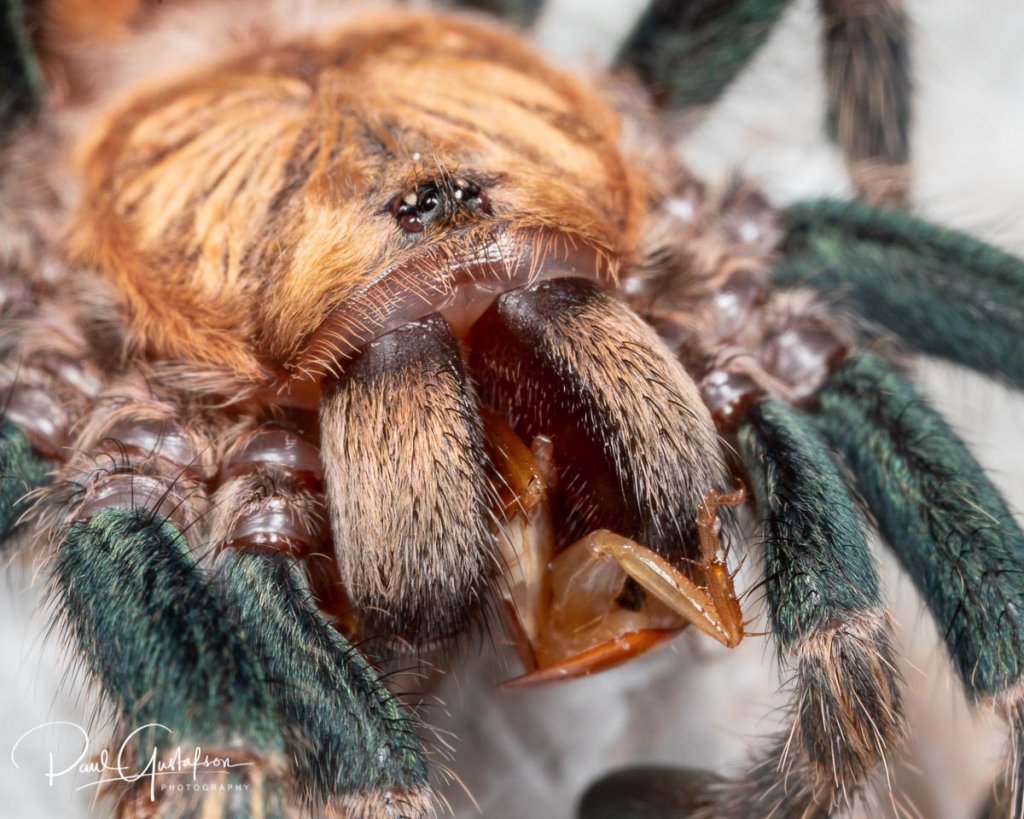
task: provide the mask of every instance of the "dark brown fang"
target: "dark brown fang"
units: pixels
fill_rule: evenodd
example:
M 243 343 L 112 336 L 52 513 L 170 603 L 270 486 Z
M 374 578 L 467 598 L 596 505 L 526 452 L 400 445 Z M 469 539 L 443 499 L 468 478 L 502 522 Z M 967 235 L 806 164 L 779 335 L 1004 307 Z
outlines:
M 459 344 L 440 315 L 405 325 L 370 343 L 325 393 L 321 409 L 321 445 L 334 542 L 341 578 L 356 610 L 364 635 L 388 638 L 391 651 L 406 646 L 419 650 L 465 632 L 484 598 L 495 566 L 490 518 L 497 501 L 487 475 L 483 430 L 476 397 L 465 371 Z
M 557 279 L 503 294 L 474 326 L 470 339 L 472 368 L 485 402 L 504 413 L 524 441 L 543 434 L 552 439 L 560 489 L 555 521 L 563 545 L 595 529 L 606 528 L 636 540 L 672 562 L 698 558 L 695 522 L 704 499 L 723 484 L 724 469 L 714 425 L 693 381 L 646 324 L 598 284 L 581 279 Z
M 384 271 L 329 316 L 311 336 L 299 360 L 290 369 L 277 389 L 276 403 L 312 407 L 317 405 L 320 381 L 328 375 L 337 375 L 345 362 L 374 340 L 404 325 L 438 312 L 443 315 L 456 335 L 464 337 L 481 314 L 504 292 L 551 278 L 580 277 L 612 285 L 615 276 L 612 264 L 600 250 L 569 234 L 547 229 L 499 229 L 484 232 L 467 232 L 463 237 L 426 247 L 420 256 Z

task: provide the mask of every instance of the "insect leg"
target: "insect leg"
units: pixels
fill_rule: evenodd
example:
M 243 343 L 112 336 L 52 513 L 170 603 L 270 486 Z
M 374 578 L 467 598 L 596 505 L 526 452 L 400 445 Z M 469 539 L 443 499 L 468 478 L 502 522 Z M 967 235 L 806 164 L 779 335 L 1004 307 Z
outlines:
M 930 608 L 969 697 L 977 703 L 994 703 L 1007 717 L 1014 741 L 1004 800 L 1016 818 L 1024 813 L 1024 743 L 1024 535 L 1003 499 L 958 437 L 902 376 L 878 359 L 865 355 L 850 360 L 828 379 L 820 395 L 820 424 L 828 440 L 844 455 L 880 528 Z
M 262 664 L 285 730 L 285 744 L 299 791 L 311 805 L 326 806 L 346 817 L 421 817 L 431 812 L 426 760 L 410 719 L 356 648 L 349 643 L 322 612 L 322 600 L 315 600 L 307 569 L 312 561 L 328 561 L 329 539 L 320 482 L 320 465 L 315 447 L 291 431 L 264 426 L 234 447 L 220 473 L 225 478 L 216 494 L 212 540 L 223 546 L 215 561 L 218 583 L 247 639 Z
M 712 493 L 702 507 L 697 523 L 701 542 L 701 556 L 694 570 L 701 580 L 697 582 L 644 546 L 605 530 L 592 533 L 572 547 L 587 549 L 596 560 L 609 559 L 615 561 L 626 575 L 662 604 L 706 635 L 730 648 L 739 644 L 743 636 L 742 616 L 718 537 L 717 510 L 721 504 L 742 502 L 743 492 L 731 497 Z
M 548 564 L 546 575 L 540 580 L 544 603 L 532 618 L 517 605 L 516 617 L 531 652 L 527 665 L 537 669 L 503 684 L 507 687 L 519 687 L 582 676 L 613 666 L 656 645 L 689 624 L 729 648 L 737 647 L 744 635 L 742 613 L 715 533 L 715 548 L 708 559 L 687 567 L 697 581 L 643 545 L 606 530 L 597 530 L 571 545 Z M 716 498 L 708 506 L 714 511 Z
M 966 235 L 931 224 L 907 214 L 883 211 L 857 202 L 816 201 L 797 204 L 786 213 L 787 229 L 782 258 L 773 273 L 776 284 L 808 286 L 847 299 L 851 306 L 923 352 L 947 358 L 987 374 L 1000 374 L 1017 387 L 1024 388 L 1024 357 L 1020 353 L 1020 340 L 1024 335 L 1024 261 Z

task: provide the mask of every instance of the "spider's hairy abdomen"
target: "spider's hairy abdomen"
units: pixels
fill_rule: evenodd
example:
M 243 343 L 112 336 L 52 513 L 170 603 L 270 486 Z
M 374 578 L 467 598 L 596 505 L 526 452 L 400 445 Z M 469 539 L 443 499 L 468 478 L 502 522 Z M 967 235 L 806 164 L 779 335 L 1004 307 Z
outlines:
M 619 118 L 596 94 L 547 66 L 508 32 L 457 19 L 394 13 L 361 19 L 334 32 L 256 52 L 169 84 L 149 88 L 103 118 L 83 152 L 87 208 L 73 223 L 72 257 L 103 272 L 127 302 L 132 339 L 152 356 L 216 364 L 246 378 L 267 381 L 275 370 L 294 366 L 309 335 L 337 308 L 385 272 L 451 237 L 445 226 L 411 240 L 388 213 L 391 203 L 427 180 L 465 177 L 487 181 L 495 222 L 510 230 L 555 228 L 623 259 L 635 256 L 643 204 L 639 178 L 619 153 Z M 462 224 L 466 245 L 486 239 Z

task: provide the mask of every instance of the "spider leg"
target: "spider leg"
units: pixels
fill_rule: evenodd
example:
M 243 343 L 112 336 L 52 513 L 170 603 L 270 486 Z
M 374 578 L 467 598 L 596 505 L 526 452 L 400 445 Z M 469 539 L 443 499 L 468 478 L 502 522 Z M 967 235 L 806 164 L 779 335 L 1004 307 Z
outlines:
M 426 760 L 411 721 L 365 660 L 323 614 L 323 600 L 315 600 L 306 569 L 311 561 L 334 560 L 327 555 L 326 511 L 320 496 L 320 467 L 315 448 L 290 431 L 263 427 L 236 447 L 220 471 L 225 478 L 215 496 L 213 540 L 223 545 L 215 561 L 218 583 L 264 669 L 269 686 L 285 726 L 285 744 L 299 789 L 311 805 L 328 805 L 345 817 L 420 817 L 431 811 Z
M 729 0 L 725 2 L 676 2 L 672 0 L 655 0 L 644 13 L 620 50 L 616 61 L 617 67 L 630 69 L 652 88 L 658 101 L 671 108 L 689 108 L 708 105 L 716 101 L 739 72 L 759 49 L 787 6 L 790 0 Z
M 29 506 L 28 494 L 47 483 L 52 465 L 32 449 L 29 439 L 17 425 L 7 422 L 0 426 L 0 541 L 4 541 L 14 529 L 23 513 Z
M 750 408 L 738 432 L 738 447 L 751 477 L 764 530 L 765 587 L 781 665 L 793 670 L 794 698 L 790 722 L 738 781 L 725 781 L 705 772 L 662 769 L 639 769 L 615 773 L 596 783 L 584 798 L 580 815 L 586 819 L 608 816 L 651 817 L 688 816 L 741 817 L 761 815 L 784 817 L 826 816 L 850 804 L 902 737 L 904 731 L 899 678 L 895 666 L 891 623 L 881 599 L 881 588 L 854 503 L 835 463 L 809 420 L 780 402 L 769 398 Z
M 896 669 L 891 620 L 883 602 L 880 584 L 855 506 L 842 475 L 810 421 L 778 400 L 766 400 L 753 407 L 738 434 L 739 448 L 751 476 L 764 529 L 765 582 L 771 629 L 777 641 L 781 665 L 794 668 L 794 702 L 791 726 L 781 733 L 743 779 L 725 786 L 715 804 L 725 816 L 745 816 L 760 812 L 780 816 L 831 815 L 834 811 L 851 805 L 864 785 L 899 743 L 904 732 L 899 676 Z
M 9 536 L 38 495 L 35 491 L 50 482 L 55 465 L 66 455 L 71 426 L 100 390 L 101 377 L 85 356 L 85 345 L 75 329 L 63 323 L 54 327 L 45 317 L 37 320 L 19 335 L 18 344 L 0 367 L 0 404 L 3 420 L 0 430 L 0 541 Z M 19 312 L 18 319 L 27 318 Z
M 1024 261 L 966 235 L 931 224 L 908 214 L 881 210 L 856 202 L 817 201 L 798 204 L 789 210 L 782 257 L 772 274 L 780 285 L 806 285 L 843 301 L 923 352 L 947 358 L 987 374 L 998 373 L 1014 385 L 1024 389 L 1024 358 L 1020 354 L 1020 339 L 1024 334 Z
M 38 110 L 42 93 L 42 76 L 27 34 L 20 0 L 4 0 L 0 5 L 0 90 L 0 143 Z
M 78 449 L 42 507 L 52 527 L 55 555 L 53 562 L 55 605 L 62 625 L 117 718 L 117 735 L 123 741 L 117 759 L 135 780 L 113 778 L 122 816 L 261 815 L 277 817 L 291 814 L 285 791 L 286 764 L 281 726 L 258 659 L 237 628 L 226 603 L 212 587 L 195 556 L 197 524 L 206 503 L 202 485 L 205 473 L 199 438 L 178 425 L 166 406 L 136 398 L 110 406 L 102 401 L 85 422 Z M 193 746 L 209 757 L 231 760 L 204 781 L 218 786 L 205 792 L 188 788 L 191 771 L 157 772 L 177 752 L 190 757 Z
M 126 745 L 137 758 L 125 762 L 133 771 L 164 763 L 176 750 L 197 745 L 206 756 L 232 759 L 232 766 L 216 774 L 218 788 L 181 794 L 177 786 L 187 773 L 129 787 L 119 800 L 122 816 L 296 816 L 303 806 L 330 802 L 347 816 L 423 816 L 429 809 L 426 764 L 408 719 L 365 661 L 322 616 L 296 559 L 322 536 L 323 505 L 313 487 L 320 468 L 315 449 L 284 432 L 265 430 L 244 438 L 217 470 L 202 424 L 179 425 L 180 407 L 145 397 L 121 383 L 117 399 L 102 400 L 83 422 L 77 448 L 45 508 L 56 536 L 55 585 L 62 622 L 113 707 Z M 217 572 L 212 580 L 198 555 L 207 535 L 223 547 L 211 565 Z M 215 508 L 206 499 L 206 486 L 219 483 Z
M 876 358 L 864 354 L 847 362 L 829 378 L 820 394 L 820 424 L 828 440 L 844 455 L 884 536 L 912 578 L 932 612 L 969 697 L 976 703 L 992 703 L 1005 714 L 1011 728 L 1012 752 L 1002 803 L 1013 817 L 1024 816 L 1024 743 L 1024 621 L 1024 535 L 1001 497 L 959 438 L 901 375 Z
M 910 121 L 912 110 L 912 87 L 908 34 L 909 24 L 900 0 L 820 0 L 825 36 L 825 69 L 828 91 L 827 127 L 831 137 L 843 152 L 855 185 L 861 196 L 874 203 L 906 206 L 909 190 Z
M 223 784 L 231 786 L 221 816 L 262 813 L 281 817 L 284 797 L 280 775 L 284 768 L 282 733 L 256 659 L 233 625 L 225 604 L 210 589 L 178 527 L 151 508 L 141 505 L 109 506 L 88 516 L 78 513 L 63 534 L 54 569 L 62 616 L 87 665 L 113 703 L 124 731 L 129 732 L 135 754 L 120 761 L 132 772 L 151 770 L 164 753 L 176 748 L 200 747 L 211 756 L 230 759 L 235 768 L 222 775 Z M 213 798 L 205 807 L 197 799 L 164 789 L 166 777 L 150 791 L 149 782 L 122 795 L 122 816 L 176 816 L 215 810 Z M 243 787 L 262 779 L 260 789 Z M 191 804 L 180 814 L 185 800 Z
M 287 729 L 286 741 L 300 785 L 312 801 L 326 802 L 344 817 L 420 817 L 430 812 L 430 793 L 426 760 L 410 719 L 361 655 L 319 612 L 301 566 L 288 554 L 228 550 L 218 567 L 224 588 L 266 672 Z
M 543 5 L 543 0 L 441 0 L 447 5 L 496 14 L 519 26 L 526 27 L 532 24 L 536 19 Z
M 880 204 L 905 205 L 909 192 L 909 136 L 912 94 L 907 20 L 900 0 L 819 0 L 825 43 L 825 70 L 828 87 L 827 131 L 843 153 L 857 190 L 869 200 Z M 713 104 L 758 51 L 789 4 L 787 0 L 729 0 L 725 2 L 654 0 L 640 19 L 617 55 L 616 66 L 634 71 L 654 92 L 655 99 L 666 107 L 685 110 Z

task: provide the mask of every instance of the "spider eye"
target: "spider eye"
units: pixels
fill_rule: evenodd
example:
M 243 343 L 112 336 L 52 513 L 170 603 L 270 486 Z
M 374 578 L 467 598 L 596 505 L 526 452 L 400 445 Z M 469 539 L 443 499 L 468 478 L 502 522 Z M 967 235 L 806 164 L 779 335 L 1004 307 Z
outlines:
M 445 196 L 434 183 L 428 183 L 396 200 L 392 206 L 392 214 L 398 222 L 401 228 L 408 233 L 421 233 L 426 226 L 435 221 L 442 215 L 445 209 Z
M 430 182 L 419 187 L 416 191 L 407 193 L 395 200 L 391 207 L 392 214 L 406 233 L 419 233 L 433 223 L 453 218 L 461 211 L 472 214 L 481 213 L 490 213 L 490 201 L 478 183 L 462 179 L 458 179 L 445 182 Z
M 455 181 L 453 196 L 456 202 L 471 212 L 490 212 L 490 201 L 486 194 L 476 182 L 459 179 Z
M 430 186 L 422 192 L 421 192 L 417 206 L 417 210 L 420 216 L 427 219 L 441 207 L 441 197 L 439 193 L 433 186 Z

